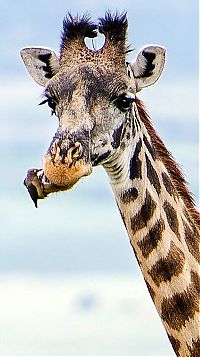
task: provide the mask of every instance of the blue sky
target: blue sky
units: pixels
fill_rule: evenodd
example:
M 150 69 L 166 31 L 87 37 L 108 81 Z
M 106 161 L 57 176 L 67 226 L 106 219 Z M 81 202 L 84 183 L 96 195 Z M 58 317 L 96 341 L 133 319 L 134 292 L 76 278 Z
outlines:
M 185 172 L 192 191 L 198 197 L 198 4 L 196 0 L 152 1 L 138 0 L 132 1 L 80 1 L 35 1 L 30 3 L 26 1 L 0 1 L 1 46 L 0 85 L 1 139 L 0 143 L 2 170 L 0 190 L 1 198 L 0 214 L 1 220 L 0 259 L 0 302 L 3 295 L 3 309 L 0 313 L 0 328 L 5 332 L 0 341 L 0 354 L 34 354 L 39 355 L 53 351 L 53 355 L 60 354 L 59 345 L 63 345 L 62 354 L 82 354 L 76 347 L 85 326 L 89 329 L 87 342 L 81 345 L 84 354 L 98 354 L 98 345 L 102 345 L 99 354 L 116 354 L 113 341 L 118 340 L 118 351 L 122 354 L 137 355 L 141 350 L 143 354 L 166 355 L 172 353 L 165 335 L 146 291 L 136 262 L 132 252 L 105 173 L 101 168 L 97 168 L 91 177 L 84 180 L 69 192 L 52 196 L 40 203 L 36 211 L 22 184 L 27 169 L 31 167 L 41 167 L 41 160 L 57 127 L 56 119 L 51 118 L 48 108 L 36 106 L 41 100 L 42 88 L 33 82 L 26 72 L 19 55 L 20 48 L 32 45 L 46 46 L 58 51 L 63 17 L 69 10 L 73 13 L 90 12 L 94 20 L 103 15 L 106 9 L 122 11 L 127 10 L 129 25 L 128 41 L 136 49 L 128 60 L 133 60 L 137 50 L 145 44 L 154 43 L 161 44 L 167 48 L 167 61 L 165 71 L 158 83 L 141 94 L 158 132 Z M 120 310 L 119 306 L 124 306 L 132 294 L 133 298 L 129 300 L 132 319 Z M 142 311 L 148 311 L 151 334 L 143 326 L 145 315 Z M 65 319 L 72 321 L 67 330 L 73 330 L 73 335 L 68 332 L 69 343 L 65 342 L 66 336 L 64 330 L 66 323 Z M 16 294 L 23 303 L 19 311 L 11 297 Z M 142 347 L 138 336 L 135 341 L 134 336 L 142 333 L 146 335 L 146 344 Z M 122 331 L 115 329 L 116 319 L 119 325 L 123 324 L 125 331 L 122 339 L 118 339 Z M 35 323 L 39 321 L 41 316 L 41 328 L 45 333 L 35 333 Z M 101 327 L 91 330 L 98 318 L 100 312 L 102 316 Z M 50 303 L 45 307 L 45 302 L 48 296 L 42 287 L 42 283 L 51 294 Z M 56 320 L 56 326 L 50 331 L 47 327 L 49 323 L 48 315 L 52 324 Z M 56 343 L 48 350 L 49 342 L 53 335 Z M 139 298 L 134 297 L 134 285 L 138 290 Z M 56 287 L 57 294 L 52 292 L 57 280 L 61 282 Z M 19 330 L 16 325 L 21 318 L 23 322 Z M 11 334 L 5 326 L 14 326 Z M 36 311 L 38 319 L 34 320 L 32 311 Z M 87 302 L 89 298 L 89 311 L 82 300 Z M 78 300 L 78 307 L 75 313 L 73 309 Z M 53 301 L 57 307 L 52 314 Z M 114 290 L 108 293 L 113 281 Z M 43 302 L 39 304 L 39 296 L 43 296 Z M 115 310 L 110 309 L 115 300 Z M 15 306 L 15 314 L 9 314 Z M 139 332 L 133 332 L 132 343 L 130 330 Z M 23 342 L 24 333 L 28 342 Z M 158 335 L 161 342 L 157 347 Z M 64 316 L 59 319 L 63 310 Z M 97 282 L 92 284 L 88 280 Z M 111 326 L 108 330 L 104 326 Z M 84 283 L 88 288 L 84 289 Z M 133 278 L 133 289 L 131 284 Z

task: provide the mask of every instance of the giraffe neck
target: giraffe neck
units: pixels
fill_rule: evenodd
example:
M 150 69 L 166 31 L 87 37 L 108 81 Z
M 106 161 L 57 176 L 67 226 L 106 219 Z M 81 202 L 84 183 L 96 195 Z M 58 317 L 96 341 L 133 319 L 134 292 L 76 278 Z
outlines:
M 183 195 L 187 190 L 182 175 L 169 154 L 168 161 L 174 163 L 167 167 L 167 157 L 164 161 L 159 153 L 159 147 L 155 147 L 152 136 L 148 130 L 148 123 L 144 123 L 136 105 L 134 111 L 133 126 L 128 129 L 130 135 L 125 136 L 131 138 L 125 150 L 114 156 L 112 162 L 105 163 L 104 166 L 110 178 L 110 182 L 136 257 L 141 269 L 149 291 L 175 351 L 178 356 L 199 356 L 199 319 L 198 310 L 199 306 L 198 293 L 198 272 L 199 268 L 198 261 L 199 257 L 197 240 L 199 236 L 196 219 L 197 214 L 192 204 L 190 195 Z M 180 184 L 184 187 L 177 189 L 176 175 L 180 175 Z M 189 203 L 192 205 L 188 213 Z M 176 173 L 171 172 L 176 168 Z

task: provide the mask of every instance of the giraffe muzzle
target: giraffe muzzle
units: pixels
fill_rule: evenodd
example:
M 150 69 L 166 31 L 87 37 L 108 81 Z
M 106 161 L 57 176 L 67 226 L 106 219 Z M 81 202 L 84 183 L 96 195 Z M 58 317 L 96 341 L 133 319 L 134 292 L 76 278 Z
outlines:
M 62 141 L 56 138 L 51 145 L 47 153 L 43 159 L 43 167 L 41 170 L 37 169 L 32 169 L 28 170 L 24 183 L 36 207 L 37 207 L 37 200 L 45 198 L 49 193 L 68 190 L 82 177 L 90 175 L 92 171 L 92 165 L 86 154 L 86 150 L 79 141 L 66 145 L 66 141 Z
M 65 142 L 60 142 L 60 140 L 55 140 L 52 145 L 48 153 L 44 156 L 43 165 L 43 169 L 44 175 L 48 181 L 55 185 L 59 187 L 63 190 L 63 188 L 67 189 L 72 187 L 81 177 L 89 175 L 92 171 L 92 166 L 90 162 L 86 159 L 84 153 L 84 149 L 81 143 L 77 141 L 68 147 L 67 147 Z

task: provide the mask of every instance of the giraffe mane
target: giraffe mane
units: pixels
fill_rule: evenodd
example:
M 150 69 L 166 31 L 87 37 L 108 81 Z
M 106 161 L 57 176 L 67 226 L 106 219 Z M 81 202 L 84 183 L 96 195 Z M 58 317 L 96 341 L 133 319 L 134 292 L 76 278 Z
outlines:
M 196 210 L 193 196 L 187 187 L 187 183 L 182 172 L 180 168 L 175 161 L 171 153 L 167 149 L 160 137 L 157 134 L 151 123 L 151 120 L 148 114 L 142 101 L 137 98 L 137 105 L 140 117 L 144 124 L 147 130 L 150 135 L 153 146 L 155 149 L 156 153 L 161 160 L 164 164 L 169 174 L 173 184 L 178 193 L 182 199 L 188 212 L 193 219 L 196 224 L 200 225 L 200 213 Z

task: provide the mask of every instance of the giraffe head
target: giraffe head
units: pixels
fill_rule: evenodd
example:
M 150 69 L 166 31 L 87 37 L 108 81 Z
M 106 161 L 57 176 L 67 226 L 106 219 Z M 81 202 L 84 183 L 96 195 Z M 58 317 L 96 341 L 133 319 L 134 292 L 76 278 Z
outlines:
M 137 56 L 134 63 L 126 63 L 126 56 L 129 51 L 126 42 L 127 22 L 126 15 L 114 16 L 106 12 L 105 17 L 100 19 L 98 24 L 94 24 L 87 16 L 72 18 L 71 14 L 64 19 L 60 51 L 59 57 L 50 49 L 33 47 L 21 49 L 21 56 L 29 73 L 37 83 L 45 87 L 44 94 L 46 99 L 41 103 L 47 103 L 58 118 L 58 129 L 43 160 L 43 170 L 45 179 L 61 189 L 67 189 L 72 186 L 82 177 L 90 174 L 93 166 L 107 162 L 113 158 L 119 151 L 124 149 L 124 145 L 121 139 L 121 135 L 124 127 L 131 118 L 132 108 L 136 99 L 136 93 L 143 88 L 152 84 L 158 79 L 163 69 L 165 60 L 165 48 L 153 45 L 144 47 Z M 88 48 L 85 43 L 85 38 L 95 38 L 99 32 L 105 36 L 105 42 L 102 48 L 96 51 Z

